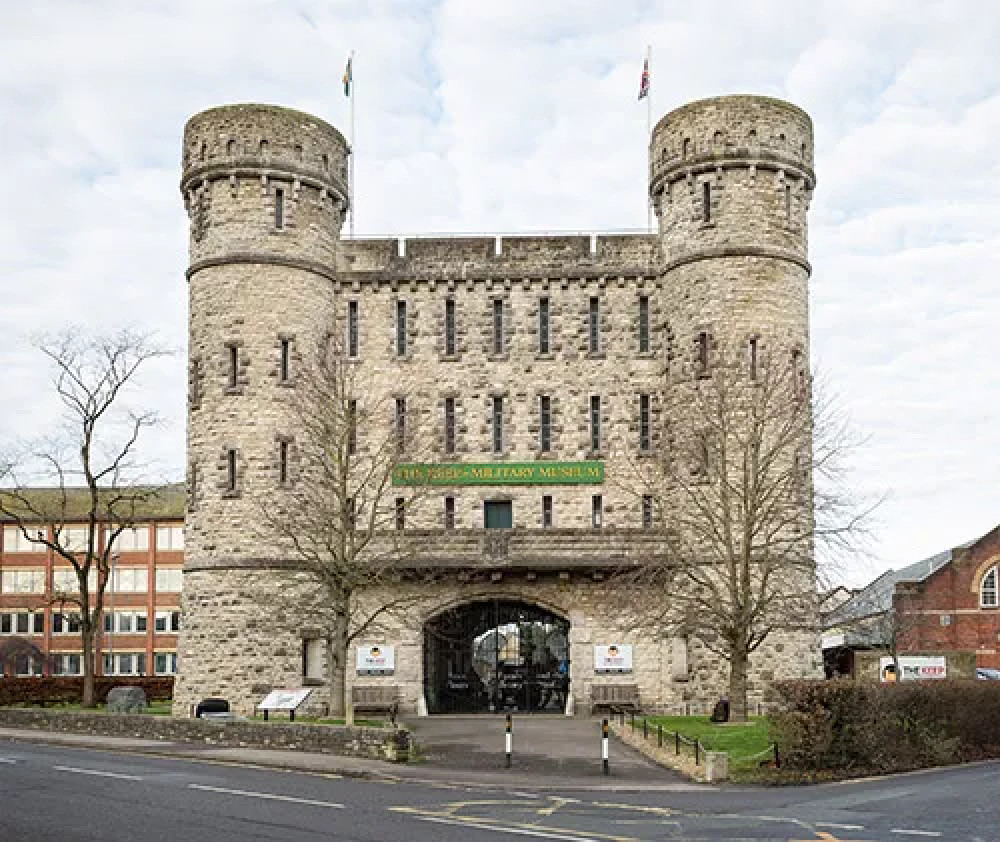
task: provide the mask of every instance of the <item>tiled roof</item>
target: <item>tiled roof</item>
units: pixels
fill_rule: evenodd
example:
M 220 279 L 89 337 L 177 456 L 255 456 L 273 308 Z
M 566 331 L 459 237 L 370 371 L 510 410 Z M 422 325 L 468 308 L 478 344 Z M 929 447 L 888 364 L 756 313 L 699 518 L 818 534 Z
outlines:
M 85 518 L 90 507 L 89 492 L 85 487 L 51 488 L 18 489 L 18 495 L 26 497 L 32 511 L 42 513 L 42 517 L 26 512 L 26 519 L 50 522 L 68 522 Z M 136 490 L 149 493 L 149 498 L 137 504 L 137 520 L 183 520 L 185 511 L 185 489 L 183 483 L 174 483 L 163 486 L 140 486 Z M 18 501 L 12 497 L 12 489 L 0 489 L 0 496 L 4 501 L 5 506 L 15 511 L 19 508 Z M 13 522 L 13 518 L 0 512 L 0 522 Z M 106 490 L 105 494 L 114 493 Z

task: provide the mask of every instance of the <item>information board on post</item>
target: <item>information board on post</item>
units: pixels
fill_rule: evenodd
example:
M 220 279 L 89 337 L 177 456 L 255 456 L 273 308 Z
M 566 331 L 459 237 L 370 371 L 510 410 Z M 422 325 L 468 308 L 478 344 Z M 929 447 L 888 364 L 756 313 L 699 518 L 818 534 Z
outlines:
M 278 690 L 273 690 L 257 705 L 257 709 L 265 712 L 276 711 L 287 711 L 292 713 L 310 696 L 312 688 L 286 688 Z

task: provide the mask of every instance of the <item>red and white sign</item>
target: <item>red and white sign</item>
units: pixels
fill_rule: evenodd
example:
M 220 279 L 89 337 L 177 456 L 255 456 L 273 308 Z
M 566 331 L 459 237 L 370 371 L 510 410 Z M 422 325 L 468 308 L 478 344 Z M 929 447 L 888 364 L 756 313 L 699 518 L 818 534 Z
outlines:
M 595 667 L 595 672 L 631 672 L 633 667 L 632 650 L 632 644 L 609 644 L 607 645 L 595 645 L 594 649 Z
M 879 668 L 881 682 L 942 679 L 947 678 L 947 668 L 945 656 L 898 656 L 899 673 L 897 676 L 895 665 L 891 657 L 880 657 Z
M 357 646 L 356 661 L 356 671 L 361 674 L 371 674 L 390 673 L 394 671 L 394 647 L 390 645 L 380 644 Z

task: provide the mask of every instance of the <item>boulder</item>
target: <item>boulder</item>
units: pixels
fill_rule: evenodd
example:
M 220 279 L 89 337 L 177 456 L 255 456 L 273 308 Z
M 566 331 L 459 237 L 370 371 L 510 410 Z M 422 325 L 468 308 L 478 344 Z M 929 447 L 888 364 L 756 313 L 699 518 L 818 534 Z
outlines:
M 141 687 L 133 686 L 120 686 L 111 689 L 108 694 L 106 708 L 109 713 L 144 713 L 147 707 L 146 695 Z

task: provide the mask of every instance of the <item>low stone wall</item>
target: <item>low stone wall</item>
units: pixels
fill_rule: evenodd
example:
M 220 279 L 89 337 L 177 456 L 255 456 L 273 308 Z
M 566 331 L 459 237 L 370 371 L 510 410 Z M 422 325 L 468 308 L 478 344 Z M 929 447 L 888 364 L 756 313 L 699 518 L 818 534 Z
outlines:
M 153 715 L 120 715 L 92 712 L 66 712 L 18 708 L 0 708 L 0 727 L 21 728 L 82 734 L 208 744 L 213 746 L 292 750 L 403 762 L 409 760 L 410 734 L 404 729 L 277 723 L 231 720 L 190 719 Z

